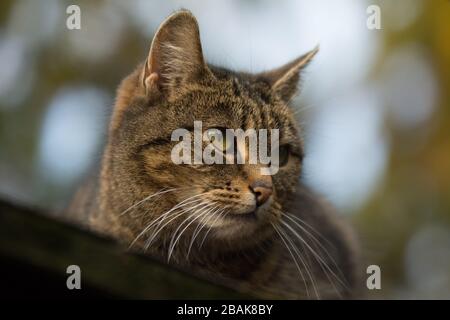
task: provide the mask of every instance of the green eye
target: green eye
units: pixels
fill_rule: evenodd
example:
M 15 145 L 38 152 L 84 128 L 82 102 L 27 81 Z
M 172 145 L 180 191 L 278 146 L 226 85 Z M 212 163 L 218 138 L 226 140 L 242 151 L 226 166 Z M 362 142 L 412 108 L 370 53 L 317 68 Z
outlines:
M 289 153 L 290 155 L 289 147 L 288 145 L 284 145 L 279 147 L 279 166 L 281 167 L 286 165 L 289 159 Z

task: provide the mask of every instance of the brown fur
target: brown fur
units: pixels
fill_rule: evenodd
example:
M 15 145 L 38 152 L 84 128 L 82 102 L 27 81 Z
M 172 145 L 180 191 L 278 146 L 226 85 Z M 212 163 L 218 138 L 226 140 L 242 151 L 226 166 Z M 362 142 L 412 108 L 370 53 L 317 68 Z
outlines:
M 301 184 L 300 177 L 303 154 L 303 142 L 289 102 L 295 93 L 301 70 L 315 54 L 315 50 L 278 69 L 257 75 L 233 72 L 206 64 L 203 57 L 197 23 L 194 17 L 187 11 L 180 11 L 169 17 L 155 35 L 147 61 L 121 82 L 118 91 L 98 179 L 80 191 L 70 209 L 96 230 L 112 235 L 122 242 L 160 258 L 167 259 L 170 241 L 174 233 L 188 215 L 184 213 L 164 227 L 151 245 L 146 247 L 154 229 L 141 233 L 150 223 L 185 199 L 204 192 L 202 199 L 215 201 L 219 208 L 229 206 L 224 216 L 212 215 L 216 221 L 209 219 L 195 221 L 185 230 L 173 252 L 170 262 L 194 270 L 208 276 L 223 279 L 263 297 L 308 298 L 336 298 L 353 296 L 357 278 L 351 233 L 334 215 L 333 210 Z M 203 127 L 273 129 L 280 129 L 281 145 L 289 145 L 289 160 L 275 176 L 261 176 L 258 165 L 176 165 L 171 161 L 170 153 L 174 143 L 169 140 L 173 129 L 192 127 L 195 120 L 203 120 Z M 258 209 L 254 208 L 254 196 L 248 186 L 256 181 L 273 184 L 273 193 L 269 201 Z M 202 228 L 187 259 L 187 252 L 193 235 L 199 223 Z M 143 202 L 139 201 L 165 188 L 178 188 Z M 286 217 L 287 211 L 304 221 L 303 229 Z M 272 224 L 289 234 L 289 239 L 281 239 Z M 286 222 L 301 235 L 306 243 L 297 238 L 282 221 Z M 302 260 L 292 258 L 289 248 L 295 256 L 297 249 Z M 201 210 L 191 212 L 194 219 Z M 206 240 L 200 249 L 200 243 L 206 234 Z

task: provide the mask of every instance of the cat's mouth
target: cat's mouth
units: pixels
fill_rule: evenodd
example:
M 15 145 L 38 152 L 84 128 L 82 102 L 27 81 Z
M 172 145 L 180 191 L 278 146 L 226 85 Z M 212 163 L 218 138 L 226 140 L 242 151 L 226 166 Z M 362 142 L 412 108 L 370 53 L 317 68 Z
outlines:
M 218 223 L 213 227 L 215 236 L 218 239 L 225 239 L 228 241 L 238 241 L 238 245 L 247 245 L 260 238 L 266 235 L 266 232 L 270 226 L 270 221 L 271 211 L 268 206 L 266 207 L 258 207 L 251 211 L 244 213 L 236 213 L 230 212 L 219 219 Z
M 267 216 L 267 214 L 269 210 L 270 204 L 268 203 L 262 206 L 254 208 L 250 211 L 242 213 L 230 213 L 225 216 L 227 220 L 231 221 L 232 222 L 238 222 L 242 223 L 244 222 L 251 223 L 255 223 L 264 221 Z
M 233 214 L 233 213 L 226 215 L 226 219 L 227 218 L 231 220 L 238 221 L 244 222 L 242 221 L 251 222 L 255 222 L 258 220 L 257 211 L 258 210 L 255 210 L 250 212 L 242 214 Z
M 241 238 L 251 234 L 263 226 L 269 224 L 268 222 L 270 215 L 273 200 L 271 199 L 262 205 L 257 206 L 256 202 L 252 203 L 244 202 L 234 208 L 230 208 L 230 210 L 225 213 L 215 213 L 216 218 L 207 219 L 205 223 L 207 225 L 220 237 L 224 237 L 229 239 L 237 237 Z

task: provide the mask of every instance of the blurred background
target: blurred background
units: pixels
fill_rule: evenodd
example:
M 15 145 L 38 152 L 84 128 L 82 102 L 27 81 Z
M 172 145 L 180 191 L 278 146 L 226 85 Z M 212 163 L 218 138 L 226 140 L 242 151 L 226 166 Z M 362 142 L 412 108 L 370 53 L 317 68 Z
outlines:
M 1 0 L 0 5 L 0 197 L 42 208 L 55 214 L 64 207 L 77 185 L 99 157 L 117 85 L 146 56 L 156 27 L 175 9 L 186 8 L 192 11 L 199 21 L 204 52 L 208 62 L 233 69 L 257 72 L 278 66 L 320 44 L 321 50 L 303 76 L 302 93 L 296 102 L 299 122 L 303 125 L 306 142 L 305 181 L 327 198 L 355 224 L 366 263 L 380 265 L 382 273 L 382 290 L 366 291 L 369 298 L 450 298 L 450 2 L 445 0 L 363 1 L 359 0 L 281 1 L 258 0 L 238 1 L 118 1 Z M 81 30 L 68 30 L 66 7 L 76 3 L 81 9 Z M 367 28 L 369 5 L 378 5 L 381 11 L 381 30 Z

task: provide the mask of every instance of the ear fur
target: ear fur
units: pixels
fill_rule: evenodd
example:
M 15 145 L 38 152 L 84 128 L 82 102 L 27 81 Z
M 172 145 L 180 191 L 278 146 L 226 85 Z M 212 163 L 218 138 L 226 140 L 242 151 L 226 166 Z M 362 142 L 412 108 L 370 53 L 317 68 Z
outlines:
M 294 96 L 297 91 L 298 83 L 300 79 L 300 74 L 301 70 L 305 68 L 316 54 L 319 49 L 318 45 L 317 47 L 303 55 L 288 63 L 280 67 L 270 71 L 261 73 L 259 76 L 261 78 L 265 81 L 269 83 L 272 92 L 279 95 L 284 101 L 288 102 Z
M 148 57 L 143 69 L 142 80 L 143 84 L 147 91 L 154 89 L 158 89 L 164 93 L 169 93 L 174 90 L 178 90 L 183 83 L 196 80 L 204 74 L 209 72 L 208 68 L 203 57 L 200 39 L 198 24 L 194 16 L 188 10 L 183 10 L 175 13 L 168 17 L 159 27 L 153 39 Z

